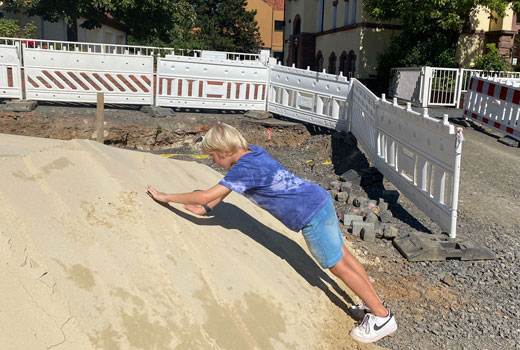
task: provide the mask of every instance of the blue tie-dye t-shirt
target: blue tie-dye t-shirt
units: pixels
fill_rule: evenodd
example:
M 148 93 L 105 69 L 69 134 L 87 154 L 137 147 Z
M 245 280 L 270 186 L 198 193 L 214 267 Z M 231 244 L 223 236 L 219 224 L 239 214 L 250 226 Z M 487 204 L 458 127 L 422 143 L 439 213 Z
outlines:
M 275 160 L 261 147 L 252 145 L 248 148 L 251 152 L 245 154 L 239 158 L 238 162 L 233 165 L 224 178 L 219 184 L 245 196 L 270 213 L 292 230 L 298 231 L 306 225 L 323 206 L 330 197 L 329 193 L 318 185 L 301 179 L 283 167 L 279 162 Z

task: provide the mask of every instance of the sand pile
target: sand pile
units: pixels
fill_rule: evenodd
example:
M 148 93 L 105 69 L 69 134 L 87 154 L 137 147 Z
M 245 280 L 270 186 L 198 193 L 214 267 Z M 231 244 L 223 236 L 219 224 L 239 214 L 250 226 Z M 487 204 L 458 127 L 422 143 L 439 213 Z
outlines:
M 184 211 L 180 205 L 160 206 L 144 193 L 147 183 L 167 192 L 183 192 L 206 188 L 216 183 L 222 176 L 207 167 L 196 163 L 171 160 L 150 154 L 121 150 L 85 140 L 67 141 L 0 135 L 0 342 L 2 349 L 209 349 L 363 349 L 347 335 L 354 323 L 342 309 L 349 297 L 340 290 L 335 282 L 308 255 L 301 235 L 287 230 L 279 222 L 244 198 L 233 193 L 207 217 L 196 217 Z

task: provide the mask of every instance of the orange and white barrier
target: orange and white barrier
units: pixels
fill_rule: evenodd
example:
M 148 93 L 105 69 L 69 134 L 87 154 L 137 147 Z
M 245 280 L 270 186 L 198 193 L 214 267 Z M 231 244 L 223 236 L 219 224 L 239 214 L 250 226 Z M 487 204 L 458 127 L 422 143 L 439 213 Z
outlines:
M 505 83 L 497 79 L 476 77 L 472 77 L 465 101 L 464 108 L 464 116 L 469 119 L 475 120 L 491 128 L 499 131 L 515 139 L 520 140 L 520 126 L 519 122 L 520 112 L 520 87 L 513 86 L 512 82 Z

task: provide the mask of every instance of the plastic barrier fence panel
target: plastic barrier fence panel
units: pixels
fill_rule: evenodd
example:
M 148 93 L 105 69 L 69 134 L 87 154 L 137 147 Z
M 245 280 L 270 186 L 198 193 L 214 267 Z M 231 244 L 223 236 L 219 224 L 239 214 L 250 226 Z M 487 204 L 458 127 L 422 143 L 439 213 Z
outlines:
M 158 61 L 158 71 L 156 102 L 157 106 L 172 107 L 203 108 L 246 110 L 256 109 L 265 111 L 266 105 L 267 66 L 258 61 L 237 61 L 177 56 L 172 55 Z
M 21 79 L 20 60 L 19 47 L 7 45 L 0 45 L 0 98 L 22 98 L 22 88 Z
M 351 102 L 351 119 L 350 130 L 357 139 L 371 160 L 375 159 L 377 154 L 377 123 L 376 116 L 379 99 L 372 92 L 356 79 L 352 79 Z
M 519 123 L 520 101 L 520 88 L 493 80 L 492 78 L 479 78 L 474 76 L 471 79 L 464 106 L 464 116 L 470 119 L 475 120 L 487 126 L 518 140 L 520 140 L 520 127 Z
M 268 100 L 268 111 L 288 117 L 310 123 L 334 129 L 346 131 L 348 127 L 346 118 L 347 104 L 347 99 L 350 88 L 350 83 L 346 77 L 277 65 L 270 68 L 270 88 Z
M 454 238 L 456 234 L 456 224 L 462 138 L 462 131 L 449 124 L 447 120 L 437 120 L 397 105 L 397 100 L 392 104 L 378 98 L 356 79 L 352 79 L 350 129 L 374 165 L 391 183 L 420 209 Z
M 382 100 L 378 106 L 377 119 L 378 136 L 377 134 L 378 156 L 373 161 L 378 170 L 410 200 L 453 238 L 456 234 L 456 225 L 461 153 L 462 149 L 462 129 L 456 128 L 448 122 L 447 117 L 443 120 L 438 120 L 399 106 L 394 99 L 394 104 Z
M 97 92 L 105 92 L 104 103 L 147 104 L 151 105 L 153 101 L 153 57 L 149 56 L 109 54 L 82 52 L 41 50 L 24 48 L 25 82 L 27 99 L 52 101 L 83 102 L 96 103 Z

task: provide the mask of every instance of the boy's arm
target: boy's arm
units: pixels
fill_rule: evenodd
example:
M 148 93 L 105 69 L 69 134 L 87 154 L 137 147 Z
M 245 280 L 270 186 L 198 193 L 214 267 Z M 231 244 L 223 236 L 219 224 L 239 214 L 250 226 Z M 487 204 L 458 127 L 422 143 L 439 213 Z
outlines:
M 225 198 L 231 191 L 229 191 L 229 193 L 224 195 L 224 196 L 218 198 L 204 206 L 193 205 L 189 205 L 189 204 L 184 205 L 184 208 L 195 214 L 200 215 L 202 216 L 207 214 Z
M 217 204 L 231 192 L 231 190 L 224 186 L 218 184 L 208 189 L 203 191 L 175 194 L 168 194 L 158 191 L 149 184 L 146 189 L 155 200 L 163 202 L 172 202 L 190 205 L 210 205 L 211 208 Z

